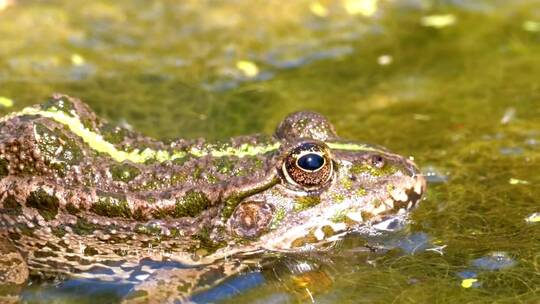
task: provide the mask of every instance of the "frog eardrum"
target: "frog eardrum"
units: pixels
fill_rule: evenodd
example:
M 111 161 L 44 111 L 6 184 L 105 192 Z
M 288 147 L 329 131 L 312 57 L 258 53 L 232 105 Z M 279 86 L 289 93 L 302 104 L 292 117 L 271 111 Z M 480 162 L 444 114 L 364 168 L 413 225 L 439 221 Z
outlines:
M 315 190 L 326 185 L 331 179 L 333 172 L 334 164 L 332 160 L 329 148 L 325 144 L 317 142 L 304 142 L 291 150 L 284 160 L 282 168 L 283 174 L 285 178 L 291 185 L 309 190 Z

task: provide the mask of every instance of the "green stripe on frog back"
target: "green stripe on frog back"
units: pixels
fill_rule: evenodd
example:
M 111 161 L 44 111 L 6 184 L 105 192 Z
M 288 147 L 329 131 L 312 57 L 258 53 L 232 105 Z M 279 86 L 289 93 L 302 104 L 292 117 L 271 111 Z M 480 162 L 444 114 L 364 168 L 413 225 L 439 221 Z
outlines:
M 33 107 L 28 107 L 19 112 L 13 113 L 3 118 L 0 118 L 0 122 L 19 116 L 28 115 L 35 115 L 51 119 L 68 127 L 72 132 L 78 136 L 95 151 L 109 155 L 110 157 L 119 162 L 127 160 L 136 163 L 144 163 L 150 160 L 155 160 L 160 162 L 169 161 L 185 157 L 189 155 L 199 157 L 210 155 L 214 157 L 233 156 L 239 157 L 252 156 L 273 151 L 279 148 L 279 143 L 265 145 L 255 146 L 244 144 L 237 148 L 228 147 L 224 149 L 216 150 L 204 150 L 193 148 L 187 152 L 181 151 L 177 151 L 155 150 L 148 148 L 141 151 L 137 149 L 130 152 L 123 151 L 118 149 L 111 143 L 105 140 L 102 135 L 92 131 L 85 127 L 79 118 L 53 108 L 47 110 L 43 110 Z

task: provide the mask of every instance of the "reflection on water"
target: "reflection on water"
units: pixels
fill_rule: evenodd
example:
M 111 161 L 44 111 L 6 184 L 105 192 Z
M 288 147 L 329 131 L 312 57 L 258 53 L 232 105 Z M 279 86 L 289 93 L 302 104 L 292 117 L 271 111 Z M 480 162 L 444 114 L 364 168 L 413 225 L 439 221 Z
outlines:
M 284 257 L 236 276 L 195 299 L 203 303 L 210 299 L 236 303 L 304 301 L 358 303 L 441 302 L 537 301 L 539 284 L 540 194 L 540 106 L 540 61 L 540 5 L 535 1 L 387 0 L 217 1 L 50 1 L 40 2 L 0 0 L 0 115 L 41 101 L 57 90 L 84 99 L 103 116 L 158 138 L 197 137 L 222 138 L 239 134 L 270 132 L 285 114 L 300 109 L 312 109 L 328 115 L 343 136 L 383 145 L 402 154 L 413 155 L 430 182 L 428 197 L 414 213 L 411 222 L 397 238 L 369 240 L 377 250 L 366 252 L 366 240 L 354 236 L 337 245 L 334 252 L 319 256 Z M 30 302 L 57 299 L 72 302 L 119 299 L 131 286 L 75 281 L 27 287 L 24 297 Z

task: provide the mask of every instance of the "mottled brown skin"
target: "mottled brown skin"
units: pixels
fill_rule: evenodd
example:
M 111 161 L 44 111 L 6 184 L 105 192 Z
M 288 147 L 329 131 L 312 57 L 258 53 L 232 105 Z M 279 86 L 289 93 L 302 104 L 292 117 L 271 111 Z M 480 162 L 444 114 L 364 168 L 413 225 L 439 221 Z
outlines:
M 290 115 L 279 125 L 275 136 L 243 136 L 218 144 L 198 140 L 163 143 L 101 121 L 83 102 L 63 95 L 55 95 L 51 100 L 22 114 L 15 114 L 0 120 L 0 250 L 12 259 L 8 266 L 0 269 L 0 283 L 4 286 L 19 285 L 25 282 L 29 272 L 46 277 L 76 277 L 137 282 L 143 280 L 133 275 L 136 269 L 151 276 L 134 293 L 145 299 L 159 298 L 160 292 L 155 290 L 140 292 L 147 286 L 157 285 L 153 279 L 173 274 L 166 271 L 154 272 L 143 267 L 143 260 L 173 261 L 188 265 L 208 265 L 232 255 L 242 255 L 264 250 L 311 250 L 320 243 L 361 227 L 374 225 L 413 208 L 425 190 L 425 182 L 412 162 L 385 149 L 367 145 L 343 146 L 350 143 L 338 138 L 332 125 L 321 115 L 310 112 L 300 112 Z M 121 152 L 150 149 L 172 155 L 179 152 L 184 156 L 175 159 L 150 157 L 144 163 L 127 160 L 120 162 L 112 155 L 96 149 L 86 135 L 77 135 L 72 126 L 47 116 L 58 111 L 83 123 L 86 130 L 104 139 Z M 296 148 L 306 142 L 319 145 L 327 158 L 327 166 L 300 178 L 294 175 Z M 183 298 L 195 290 L 197 278 L 188 282 L 171 280 L 178 297 Z M 209 270 L 222 267 L 236 271 L 242 268 L 226 263 L 190 269 Z M 10 267 L 20 267 L 19 276 L 14 276 L 6 270 Z M 191 288 L 178 288 L 188 283 Z
M 59 273 L 84 272 L 88 270 L 88 265 L 124 262 L 144 251 L 144 255 L 160 260 L 169 255 L 178 255 L 179 260 L 191 262 L 193 254 L 187 249 L 199 247 L 198 233 L 205 229 L 211 231 L 219 226 L 211 222 L 221 219 L 219 215 L 223 207 L 222 198 L 232 193 L 254 188 L 267 179 L 271 157 L 259 156 L 232 159 L 233 167 L 227 171 L 220 169 L 220 161 L 230 161 L 209 156 L 185 160 L 181 163 L 169 162 L 149 164 L 137 164 L 126 161 L 121 164 L 86 147 L 82 139 L 73 135 L 62 125 L 48 118 L 21 116 L 6 121 L 1 125 L 0 146 L 0 156 L 7 161 L 2 170 L 7 172 L 0 181 L 1 222 L 15 245 L 23 250 L 33 270 Z M 76 158 L 62 157 L 66 159 L 56 168 L 51 154 L 44 152 L 35 136 L 34 128 L 39 124 L 64 141 L 71 140 L 77 152 L 70 151 L 72 155 L 81 154 Z M 145 138 L 140 135 L 131 134 L 122 139 L 118 146 L 140 146 L 165 149 L 173 147 L 180 150 L 195 146 L 205 147 L 205 143 L 201 140 L 190 142 L 182 140 L 167 145 Z M 105 127 L 82 102 L 57 95 L 54 99 L 70 101 L 81 120 L 88 122 L 89 127 L 97 132 Z M 128 166 L 140 172 L 137 176 L 128 182 L 111 178 L 111 169 L 120 166 Z M 204 208 L 179 208 L 176 203 L 187 198 L 205 202 Z M 240 137 L 232 140 L 230 145 L 234 147 L 245 143 L 258 144 L 259 137 Z M 115 209 L 99 203 L 102 197 L 129 203 Z M 74 261 L 58 259 L 61 254 L 79 253 Z M 247 170 L 242 174 L 238 174 L 233 170 Z M 220 238 L 214 237 L 212 241 L 219 242 Z M 57 145 L 67 150 L 66 145 Z

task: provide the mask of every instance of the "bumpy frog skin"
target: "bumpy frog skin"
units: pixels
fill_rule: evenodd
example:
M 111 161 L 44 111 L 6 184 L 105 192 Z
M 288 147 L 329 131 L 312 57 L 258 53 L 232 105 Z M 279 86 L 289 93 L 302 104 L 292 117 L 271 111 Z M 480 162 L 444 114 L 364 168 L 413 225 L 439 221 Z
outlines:
M 206 265 L 233 255 L 246 255 L 261 251 L 302 251 L 320 248 L 346 234 L 355 231 L 372 232 L 390 227 L 396 219 L 402 219 L 419 201 L 425 189 L 425 181 L 412 161 L 380 147 L 347 141 L 337 136 L 332 125 L 321 115 L 311 112 L 298 112 L 285 117 L 272 137 L 262 135 L 235 137 L 226 142 L 210 143 L 200 140 L 179 140 L 165 144 L 100 120 L 83 102 L 63 95 L 56 95 L 44 104 L 27 108 L 0 119 L 0 250 L 13 256 L 7 267 L 0 267 L 0 282 L 11 286 L 23 283 L 30 272 L 37 275 L 132 281 L 138 282 L 152 275 L 175 277 L 175 269 L 157 274 L 143 265 L 148 261 L 166 261 L 190 265 Z M 182 282 L 176 285 L 180 297 L 192 292 L 198 276 L 183 268 Z M 229 264 L 214 264 L 207 269 L 227 268 Z M 182 290 L 178 286 L 186 283 L 187 278 L 195 278 Z M 4 269 L 21 269 L 15 276 Z M 153 292 L 136 293 L 145 296 Z

